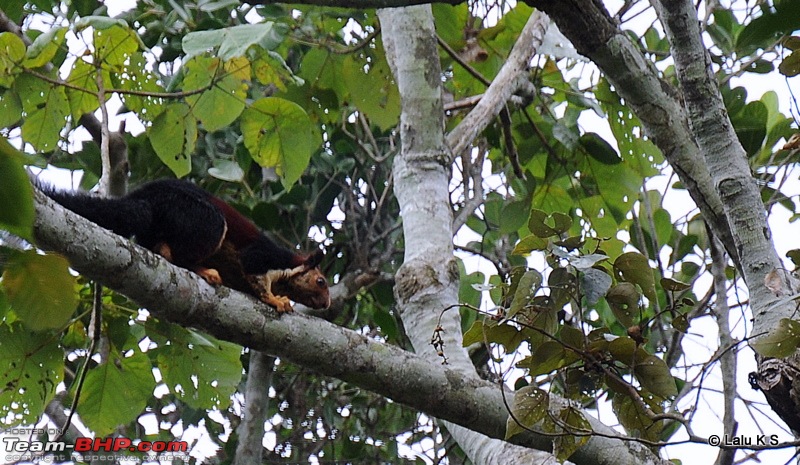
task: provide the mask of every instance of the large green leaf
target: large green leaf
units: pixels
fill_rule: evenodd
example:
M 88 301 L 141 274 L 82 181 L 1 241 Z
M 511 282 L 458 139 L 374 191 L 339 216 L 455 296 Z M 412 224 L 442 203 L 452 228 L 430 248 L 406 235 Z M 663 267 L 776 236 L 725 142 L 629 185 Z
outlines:
M 26 117 L 21 129 L 23 139 L 39 151 L 48 151 L 55 148 L 66 122 L 66 118 L 69 113 L 69 104 L 63 87 L 52 84 L 27 74 L 23 74 L 16 79 L 14 88 L 20 97 Z
M 634 368 L 635 376 L 642 386 L 650 392 L 660 397 L 664 398 L 672 396 L 676 396 L 678 392 L 675 380 L 670 373 L 669 369 L 664 361 L 654 355 L 650 355 L 643 360 L 637 362 Z
M 48 333 L 31 333 L 18 325 L 8 326 L 3 323 L 0 327 L 0 364 L 3 368 L 0 372 L 0 405 L 0 424 L 7 426 L 36 424 L 46 406 L 54 396 L 56 387 L 63 380 L 64 370 L 63 362 L 64 356 L 63 350 L 59 347 L 58 340 Z
M 231 398 L 242 378 L 242 366 L 240 360 L 241 346 L 190 331 L 188 341 L 174 341 L 169 345 L 164 345 L 158 349 L 158 366 L 168 387 L 184 402 L 196 409 L 226 409 L 230 404 Z
M 116 351 L 111 354 L 108 361 L 92 369 L 88 372 L 78 405 L 77 411 L 80 415 L 81 420 L 99 436 L 104 436 L 112 432 L 119 426 L 131 422 L 143 411 L 155 387 L 155 381 L 152 370 L 152 365 L 147 355 L 136 349 L 124 355 Z
M 235 58 L 223 63 L 219 58 L 195 57 L 186 64 L 186 76 L 184 80 L 184 91 L 190 91 L 207 88 L 204 92 L 186 98 L 187 103 L 192 107 L 192 113 L 203 125 L 206 130 L 210 132 L 216 131 L 229 125 L 238 118 L 245 106 L 245 101 L 247 94 L 247 82 L 250 78 L 250 69 L 249 60 L 242 58 Z
M 635 252 L 628 252 L 619 256 L 614 263 L 614 267 L 621 275 L 624 281 L 635 284 L 640 286 L 645 296 L 652 301 L 656 300 L 655 285 L 655 280 L 648 259 L 642 254 Z
M 580 138 L 580 144 L 587 154 L 601 163 L 608 165 L 612 165 L 621 163 L 622 159 L 613 147 L 606 141 L 596 133 L 585 133 Z
M 182 47 L 187 59 L 208 52 L 216 51 L 215 56 L 223 60 L 227 60 L 244 56 L 250 46 L 257 45 L 267 50 L 272 50 L 281 44 L 285 38 L 287 31 L 286 26 L 267 21 L 262 23 L 241 25 L 222 29 L 192 32 L 185 35 L 182 42 Z
M 351 102 L 383 130 L 390 128 L 398 123 L 400 114 L 400 97 L 397 88 L 392 79 L 390 68 L 383 55 L 371 61 L 367 71 L 365 71 L 365 63 L 351 55 L 344 59 L 343 68 L 343 79 L 347 86 Z
M 167 106 L 156 118 L 150 131 L 150 143 L 158 156 L 179 178 L 191 172 L 191 155 L 194 150 L 197 137 L 197 122 L 191 114 L 191 110 L 187 105 L 180 103 L 174 103 Z
M 784 318 L 779 321 L 778 327 L 766 335 L 759 338 L 755 341 L 750 343 L 751 347 L 759 354 L 766 357 L 783 358 L 793 354 L 800 345 L 800 322 L 786 318 Z
M 796 50 L 782 60 L 778 68 L 780 73 L 788 77 L 793 77 L 800 74 L 800 51 Z
M 507 421 L 505 439 L 507 440 L 516 434 L 525 431 L 526 428 L 531 428 L 544 418 L 548 411 L 549 405 L 549 395 L 543 390 L 534 386 L 526 386 L 515 392 L 514 403 Z
M 96 78 L 96 68 L 91 64 L 81 59 L 77 59 L 66 81 L 74 87 L 66 88 L 66 95 L 68 99 L 70 111 L 73 119 L 77 120 L 83 115 L 94 111 L 99 108 L 98 89 Z M 108 73 L 104 73 L 104 84 L 109 83 Z
M 524 335 L 516 328 L 508 324 L 499 324 L 493 320 L 482 321 L 478 320 L 464 333 L 462 341 L 463 346 L 467 347 L 473 344 L 495 343 L 502 345 L 507 353 L 512 352 L 517 349 L 524 339 Z
M 564 433 L 555 437 L 554 442 L 554 453 L 558 461 L 566 461 L 576 450 L 584 445 L 589 441 L 592 428 L 590 424 L 579 409 L 570 406 L 561 411 L 559 415 L 559 423 L 566 426 Z
M 140 43 L 137 34 L 127 26 L 114 25 L 106 29 L 95 28 L 94 35 L 95 56 L 98 61 L 104 65 L 120 71 L 124 69 L 126 62 L 132 54 L 138 50 Z
M 632 283 L 624 282 L 612 288 L 608 292 L 606 299 L 614 315 L 621 324 L 626 328 L 631 326 L 638 319 L 640 311 L 638 306 L 639 298 L 639 294 Z
M 339 102 L 345 101 L 347 90 L 347 85 L 342 77 L 344 74 L 344 57 L 333 53 L 324 48 L 314 48 L 307 53 L 303 57 L 300 69 L 299 76 L 313 87 L 323 89 L 328 89 L 333 90 Z
M 36 68 L 44 66 L 51 62 L 61 46 L 63 45 L 67 29 L 63 27 L 55 27 L 38 36 L 30 47 L 28 47 L 23 65 L 27 68 Z
M 4 89 L 0 88 L 0 128 L 6 128 L 14 125 L 19 122 L 22 117 L 22 105 L 18 93 L 13 89 Z
M 739 112 L 731 116 L 731 121 L 740 142 L 749 156 L 753 156 L 759 153 L 767 133 L 767 129 L 768 111 L 765 105 L 760 101 L 754 101 L 749 103 Z
M 302 108 L 298 105 L 289 101 L 273 97 L 268 97 L 256 101 L 242 113 L 241 127 L 245 145 L 256 162 L 265 167 L 275 167 L 284 185 L 288 187 L 296 182 L 308 165 L 312 153 L 319 148 L 321 140 L 316 127 Z
M 64 326 L 75 310 L 77 303 L 74 287 L 75 279 L 69 271 L 69 264 L 63 257 L 56 255 L 41 255 L 32 251 L 15 254 L 7 265 L 2 276 L 2 284 L 14 311 L 27 327 L 35 331 L 57 328 Z
M 22 155 L 4 138 L 0 137 L 0 181 L 0 228 L 24 238 L 28 240 L 32 240 L 32 227 L 34 219 L 34 209 L 31 185 L 22 163 Z
M 528 270 L 521 276 L 517 285 L 507 317 L 512 318 L 524 307 L 529 304 L 540 287 L 543 281 L 542 275 L 537 270 Z
M 800 29 L 800 2 L 792 1 L 776 2 L 776 10 L 764 11 L 762 15 L 747 24 L 737 37 L 736 50 L 740 52 L 749 53 L 759 48 L 767 48 L 775 43 L 777 39 L 784 34 Z
M 116 89 L 143 92 L 152 94 L 164 91 L 155 74 L 147 70 L 147 60 L 141 52 L 134 52 L 130 58 L 130 64 L 127 68 L 125 73 L 118 73 L 111 76 L 111 81 Z M 127 108 L 137 113 L 138 117 L 145 121 L 152 121 L 163 111 L 164 103 L 162 98 L 149 95 L 137 95 L 125 93 L 121 93 L 121 97 Z
M 11 32 L 0 33 L 0 86 L 9 87 L 14 81 L 15 75 L 22 71 L 20 64 L 23 60 L 25 55 L 25 44 L 21 39 Z

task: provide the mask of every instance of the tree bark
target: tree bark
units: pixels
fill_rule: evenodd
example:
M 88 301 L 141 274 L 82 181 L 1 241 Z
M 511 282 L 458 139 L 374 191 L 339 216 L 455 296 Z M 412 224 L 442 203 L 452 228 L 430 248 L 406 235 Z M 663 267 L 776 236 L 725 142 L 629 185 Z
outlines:
M 461 347 L 460 315 L 457 310 L 459 273 L 456 260 L 453 254 L 452 210 L 449 199 L 452 157 L 444 135 L 441 71 L 431 9 L 428 5 L 401 9 L 379 10 L 384 46 L 400 92 L 402 109 L 400 126 L 401 152 L 394 160 L 393 171 L 395 183 L 394 189 L 401 211 L 405 244 L 405 259 L 396 276 L 395 292 L 404 326 L 416 353 L 431 361 L 440 360 L 430 342 L 435 329 L 441 325 L 450 367 L 466 378 L 478 379 L 468 355 Z M 553 460 L 550 454 L 512 446 L 449 422 L 443 422 L 445 426 L 474 463 L 546 463 Z M 440 318 L 443 310 L 451 309 Z

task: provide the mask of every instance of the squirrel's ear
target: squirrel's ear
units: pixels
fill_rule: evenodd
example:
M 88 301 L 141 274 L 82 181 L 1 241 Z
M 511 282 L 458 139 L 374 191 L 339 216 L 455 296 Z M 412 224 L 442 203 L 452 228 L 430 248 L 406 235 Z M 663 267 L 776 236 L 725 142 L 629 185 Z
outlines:
M 309 268 L 314 268 L 320 265 L 324 257 L 324 252 L 318 249 L 307 257 L 305 262 L 305 266 Z

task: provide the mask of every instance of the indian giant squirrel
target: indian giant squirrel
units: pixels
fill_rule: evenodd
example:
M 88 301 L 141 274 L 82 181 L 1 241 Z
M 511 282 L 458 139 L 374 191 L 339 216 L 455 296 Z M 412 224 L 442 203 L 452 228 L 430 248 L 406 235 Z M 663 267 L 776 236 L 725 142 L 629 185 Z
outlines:
M 321 250 L 309 255 L 302 255 L 280 246 L 264 234 L 249 220 L 225 202 L 186 180 L 163 179 L 147 183 L 120 198 L 104 198 L 82 193 L 56 190 L 51 187 L 41 187 L 45 194 L 64 207 L 121 236 L 135 239 L 138 244 L 162 256 L 172 263 L 195 272 L 212 285 L 222 284 L 255 296 L 281 312 L 292 311 L 290 300 L 318 309 L 327 308 L 330 304 L 328 284 L 319 267 L 323 254 Z

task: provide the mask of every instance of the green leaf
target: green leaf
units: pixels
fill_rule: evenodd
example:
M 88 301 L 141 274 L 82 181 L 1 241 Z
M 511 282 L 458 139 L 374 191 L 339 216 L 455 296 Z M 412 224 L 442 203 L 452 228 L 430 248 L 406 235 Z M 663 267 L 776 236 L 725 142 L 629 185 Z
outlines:
M 524 200 L 513 201 L 503 206 L 500 218 L 499 226 L 501 234 L 510 234 L 515 232 L 525 225 L 527 218 L 530 202 L 523 199 Z
M 350 97 L 350 102 L 367 115 L 371 121 L 378 125 L 381 129 L 386 130 L 398 124 L 400 113 L 400 100 L 399 91 L 393 81 L 392 74 L 384 54 L 377 55 L 365 72 L 365 63 L 358 59 L 352 54 L 346 57 L 343 63 L 343 79 L 347 87 Z
M 634 374 L 641 385 L 651 393 L 663 398 L 677 396 L 678 392 L 675 380 L 671 374 L 669 369 L 664 361 L 654 355 L 650 355 L 643 360 L 637 362 L 634 368 Z
M 767 133 L 766 127 L 769 113 L 763 102 L 759 101 L 754 101 L 749 103 L 739 112 L 731 116 L 731 121 L 740 142 L 749 156 L 753 156 L 757 154 L 761 148 Z
M 612 283 L 612 277 L 605 271 L 593 268 L 589 268 L 581 273 L 580 277 L 581 289 L 585 295 L 587 304 L 592 305 L 596 304 L 602 296 L 606 295 Z
M 322 47 L 315 47 L 303 56 L 299 74 L 312 88 L 321 89 L 330 89 L 334 92 L 339 102 L 344 101 L 347 95 L 346 84 L 342 78 L 344 71 L 343 63 L 345 59 L 340 55 L 334 54 L 328 50 Z
M 115 26 L 122 28 L 127 28 L 127 23 L 122 19 L 111 18 L 107 16 L 86 16 L 79 19 L 75 24 L 75 29 L 77 33 L 89 27 L 100 30 L 108 29 Z
M 534 250 L 546 250 L 548 243 L 547 239 L 538 237 L 538 236 L 532 234 L 521 239 L 516 245 L 512 252 L 512 255 L 521 255 L 525 256 L 530 254 Z
M 788 77 L 793 77 L 800 74 L 800 50 L 796 50 L 782 60 L 778 68 L 779 72 L 784 75 Z
M 0 372 L 0 406 L 0 424 L 8 427 L 22 424 L 27 425 L 35 424 L 40 418 L 47 404 L 52 400 L 56 388 L 63 379 L 64 369 L 64 352 L 59 346 L 57 338 L 48 333 L 32 333 L 15 324 L 11 327 L 3 323 L 0 327 L 0 365 L 4 367 Z
M 83 115 L 94 111 L 99 108 L 99 102 L 97 96 L 98 90 L 96 78 L 96 68 L 91 64 L 81 59 L 77 59 L 73 67 L 67 80 L 70 85 L 79 87 L 82 91 L 74 88 L 67 88 L 65 92 L 68 99 L 70 111 L 73 119 L 77 120 Z M 104 84 L 109 82 L 106 78 L 108 77 L 107 72 L 104 78 Z
M 614 411 L 619 419 L 621 424 L 630 432 L 636 432 L 635 437 L 643 437 L 649 440 L 654 441 L 658 440 L 659 435 L 662 429 L 663 422 L 655 423 L 650 419 L 643 409 L 640 403 L 635 401 L 628 395 L 623 394 L 621 395 L 615 395 L 612 400 L 612 404 Z M 663 410 L 658 403 L 653 401 L 646 394 L 641 398 L 647 403 L 651 410 L 659 413 Z
M 67 29 L 63 27 L 55 27 L 48 30 L 36 38 L 31 46 L 27 50 L 23 66 L 30 69 L 42 67 L 51 62 L 61 46 L 63 45 Z
M 25 44 L 19 37 L 10 32 L 4 32 L 0 34 L 0 86 L 5 87 L 9 87 L 13 84 L 16 75 L 22 71 L 20 64 L 24 58 L 25 54 Z
M 786 254 L 786 257 L 790 259 L 795 266 L 795 268 L 796 268 L 800 267 L 800 249 L 791 249 L 793 250 L 789 250 Z
M 99 436 L 108 435 L 118 427 L 134 420 L 145 408 L 155 386 L 155 380 L 152 372 L 153 368 L 147 355 L 134 348 L 127 356 L 114 351 L 107 362 L 92 368 L 87 374 L 77 409 L 82 421 Z
M 779 322 L 778 326 L 768 334 L 759 338 L 755 341 L 750 343 L 750 346 L 759 354 L 765 357 L 785 358 L 794 353 L 800 344 L 800 322 L 786 318 L 782 318 Z
M 21 129 L 23 139 L 39 151 L 48 151 L 55 148 L 66 122 L 66 118 L 69 112 L 69 105 L 63 87 L 50 84 L 28 74 L 23 74 L 15 82 L 15 89 L 20 97 L 24 110 L 27 115 Z
M 223 63 L 218 58 L 200 57 L 195 57 L 186 64 L 186 76 L 184 80 L 184 91 L 190 91 L 207 88 L 204 92 L 186 98 L 187 103 L 192 107 L 193 114 L 203 125 L 207 131 L 213 132 L 228 126 L 236 120 L 244 109 L 250 72 L 249 61 L 244 58 L 233 59 Z
M 552 271 L 548 277 L 548 285 L 550 289 L 550 297 L 555 308 L 561 308 L 576 297 L 577 299 L 577 278 L 574 270 L 566 268 L 557 268 Z
M 612 288 L 605 297 L 614 315 L 621 324 L 626 328 L 633 325 L 635 320 L 639 318 L 639 294 L 636 290 L 635 286 L 631 283 L 623 282 Z
M 5 128 L 13 126 L 21 120 L 22 116 L 22 105 L 18 93 L 13 89 L 0 89 L 0 128 Z
M 449 5 L 441 3 L 432 3 L 431 7 L 436 26 L 436 32 L 438 36 L 456 50 L 461 50 L 465 45 L 464 31 L 470 16 L 468 5 L 465 2 L 457 5 Z
M 147 70 L 147 60 L 141 52 L 134 52 L 129 59 L 130 63 L 125 73 L 120 73 L 110 76 L 115 88 L 150 93 L 164 92 L 155 74 Z M 125 106 L 136 113 L 139 118 L 145 121 L 153 121 L 163 110 L 164 102 L 162 98 L 158 97 L 127 94 L 120 94 Z
M 542 275 L 537 270 L 528 270 L 522 275 L 516 288 L 512 302 L 508 313 L 507 318 L 512 318 L 524 307 L 531 301 L 533 297 L 540 287 L 543 281 Z
M 582 147 L 588 155 L 603 164 L 610 165 L 621 163 L 622 159 L 613 147 L 606 141 L 596 133 L 585 133 L 580 137 L 579 141 Z
M 26 326 L 35 331 L 59 328 L 65 325 L 75 310 L 77 303 L 74 287 L 76 279 L 69 273 L 69 264 L 63 257 L 56 255 L 42 255 L 31 251 L 14 255 L 5 268 L 2 278 L 3 286 L 13 309 Z
M 493 343 L 502 345 L 508 353 L 517 349 L 523 338 L 522 333 L 514 327 L 508 324 L 498 324 L 496 321 L 490 320 L 484 321 L 475 321 L 471 327 L 464 333 L 462 340 L 463 348 L 473 344 Z
M 780 2 L 780 7 L 774 11 L 765 10 L 763 14 L 746 25 L 742 31 L 738 34 L 736 44 L 736 50 L 747 54 L 758 48 L 766 48 L 772 45 L 781 35 L 792 32 L 800 27 L 800 3 L 792 1 Z
M 283 59 L 278 53 L 271 51 L 262 51 L 258 56 L 251 64 L 254 77 L 263 85 L 275 85 L 280 92 L 287 92 L 287 87 L 284 83 L 284 81 L 294 82 L 298 85 L 303 85 L 303 80 L 299 77 L 294 75 L 292 71 Z
M 684 334 L 688 332 L 689 324 L 690 324 L 688 318 L 685 314 L 680 314 L 673 317 L 672 324 L 673 328 L 680 332 L 684 333 Z
M 648 260 L 644 255 L 636 252 L 628 252 L 619 256 L 614 263 L 614 268 L 621 274 L 623 279 L 630 283 L 636 284 L 640 286 L 645 296 L 652 301 L 656 300 L 655 283 L 653 273 Z
M 197 128 L 196 121 L 187 105 L 180 103 L 174 103 L 165 107 L 164 111 L 155 119 L 149 133 L 149 140 L 158 157 L 180 178 L 191 172 L 191 155 L 194 150 L 197 137 Z
M 505 440 L 507 440 L 516 434 L 525 431 L 526 428 L 531 428 L 544 418 L 547 413 L 549 405 L 549 397 L 545 391 L 535 386 L 525 386 L 515 392 L 514 401 L 506 426 Z
M 128 27 L 127 24 L 123 25 L 116 24 L 104 29 L 95 27 L 94 36 L 95 56 L 99 63 L 109 65 L 112 69 L 123 70 L 127 61 L 133 53 L 139 50 L 139 39 L 135 32 Z
M 674 292 L 680 292 L 688 289 L 691 287 L 689 284 L 669 278 L 661 278 L 660 282 L 661 286 L 665 291 Z
M 541 238 L 547 238 L 552 236 L 556 236 L 559 234 L 557 230 L 546 224 L 546 220 L 550 217 L 547 213 L 541 210 L 535 209 L 531 209 L 528 224 L 529 230 L 535 235 Z
M 210 343 L 199 345 L 174 341 L 169 345 L 158 348 L 158 365 L 166 384 L 179 399 L 196 409 L 226 409 L 230 404 L 231 398 L 242 377 L 242 367 L 240 359 L 241 346 L 206 336 Z
M 244 176 L 244 172 L 235 160 L 220 160 L 214 162 L 215 167 L 209 168 L 208 173 L 215 178 L 231 182 L 238 182 L 242 180 Z
M 475 307 L 479 307 L 481 302 L 483 289 L 479 289 L 474 286 L 484 286 L 486 278 L 484 273 L 478 271 L 467 274 L 462 260 L 458 260 L 460 280 L 459 281 L 459 302 L 474 305 Z
M 560 341 L 547 340 L 537 346 L 532 355 L 520 361 L 516 366 L 519 368 L 528 368 L 530 376 L 537 376 L 543 374 L 547 374 L 571 364 L 579 360 L 579 356 L 571 350 L 567 350 Z
M 289 101 L 273 97 L 257 100 L 241 114 L 241 127 L 245 145 L 255 161 L 264 167 L 275 167 L 277 174 L 281 176 L 283 185 L 288 188 L 297 181 L 307 167 L 313 152 L 319 148 L 321 140 L 316 127 L 302 108 L 298 105 Z
M 630 366 L 634 364 L 637 345 L 635 341 L 631 338 L 626 336 L 627 337 L 619 337 L 614 339 L 608 343 L 608 351 L 614 360 L 628 366 Z
M 576 257 L 572 256 L 568 257 L 568 260 L 570 264 L 580 271 L 587 271 L 600 261 L 607 260 L 609 257 L 603 254 L 588 254 Z
M 187 59 L 208 52 L 216 51 L 215 56 L 223 60 L 227 60 L 244 56 L 250 46 L 257 45 L 266 50 L 273 50 L 282 43 L 288 31 L 285 26 L 269 21 L 258 24 L 249 24 L 230 27 L 222 29 L 192 32 L 185 35 L 182 41 L 182 47 Z
M 11 145 L 4 137 L 0 137 L 0 181 L 0 228 L 30 241 L 33 237 L 32 228 L 35 215 L 32 194 L 32 188 L 22 163 L 22 154 Z
M 554 453 L 558 461 L 565 461 L 578 449 L 584 445 L 589 441 L 592 428 L 588 421 L 578 409 L 573 407 L 568 407 L 560 412 L 558 419 L 569 427 L 564 429 L 566 434 L 561 434 L 555 437 L 554 442 Z

